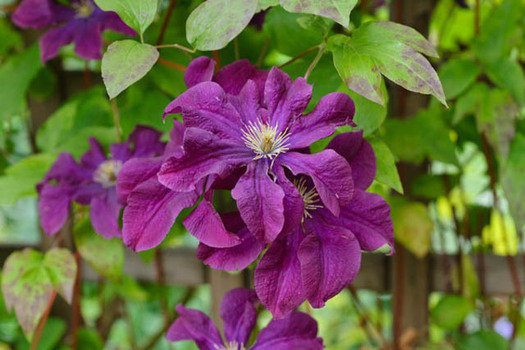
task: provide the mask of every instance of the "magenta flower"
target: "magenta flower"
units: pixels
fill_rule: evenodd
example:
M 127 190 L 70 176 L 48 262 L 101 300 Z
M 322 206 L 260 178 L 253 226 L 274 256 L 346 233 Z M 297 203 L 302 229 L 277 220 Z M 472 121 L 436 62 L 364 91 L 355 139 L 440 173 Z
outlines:
M 176 308 L 180 317 L 172 324 L 167 333 L 166 338 L 170 341 L 177 341 L 190 340 L 195 342 L 200 350 L 288 350 L 292 349 L 311 350 L 324 349 L 322 339 L 317 337 L 317 324 L 315 320 L 305 313 L 295 311 L 285 318 L 271 321 L 267 326 L 259 332 L 256 342 L 251 347 L 248 342 L 250 335 L 256 324 L 257 317 L 256 306 L 258 302 L 255 292 L 248 289 L 238 288 L 227 293 L 222 301 L 220 314 L 224 323 L 225 343 L 218 330 L 209 317 L 200 311 L 187 308 L 180 304 Z
M 39 209 L 41 220 L 41 224 L 46 234 L 51 235 L 56 234 L 66 222 L 70 207 L 73 201 L 83 205 L 90 205 L 90 215 L 92 224 L 96 232 L 107 238 L 121 236 L 118 220 L 123 203 L 117 198 L 116 187 L 117 175 L 125 162 L 132 158 L 141 158 L 161 154 L 164 150 L 165 144 L 160 141 L 161 133 L 147 127 L 138 126 L 132 133 L 127 142 L 110 145 L 111 158 L 107 158 L 101 146 L 94 138 L 90 138 L 91 149 L 82 156 L 80 164 L 79 165 L 69 153 L 62 153 L 46 175 L 44 179 L 37 187 L 39 195 Z
M 23 0 L 12 16 L 12 21 L 22 28 L 35 28 L 39 29 L 52 26 L 40 39 L 41 58 L 44 63 L 57 55 L 60 47 L 73 43 L 75 46 L 74 50 L 77 55 L 86 59 L 101 59 L 103 46 L 102 37 L 102 31 L 109 30 L 132 36 L 137 33 L 125 24 L 115 12 L 104 12 L 91 0 L 71 0 L 71 6 L 63 5 L 59 0 Z
M 179 192 L 194 191 L 198 182 L 210 175 L 222 179 L 241 173 L 231 193 L 237 204 L 240 214 L 248 229 L 262 243 L 271 243 L 282 232 L 299 225 L 303 211 L 303 203 L 298 191 L 285 175 L 285 168 L 295 175 L 302 174 L 312 180 L 323 204 L 335 215 L 339 214 L 341 206 L 348 204 L 353 195 L 353 184 L 350 166 L 345 159 L 332 150 L 326 150 L 316 154 L 308 154 L 303 151 L 313 142 L 331 135 L 338 126 L 351 124 L 355 106 L 348 95 L 341 93 L 333 93 L 324 97 L 312 112 L 302 115 L 311 98 L 312 87 L 302 78 L 293 81 L 281 70 L 272 68 L 261 91 L 261 80 L 248 80 L 236 96 L 216 82 L 202 82 L 192 87 L 167 106 L 165 114 L 182 113 L 186 132 L 184 138 L 184 155 L 179 158 L 172 157 L 164 163 L 158 175 L 159 181 L 167 187 Z M 203 229 L 210 234 L 221 231 L 221 227 L 210 226 Z M 205 217 L 194 219 L 203 222 Z
M 255 272 L 255 288 L 260 301 L 277 317 L 283 317 L 307 300 L 316 308 L 323 307 L 325 302 L 336 295 L 353 281 L 360 267 L 361 250 L 373 251 L 387 244 L 394 248 L 393 228 L 388 204 L 378 195 L 365 192 L 375 177 L 375 155 L 369 143 L 363 139 L 361 130 L 338 135 L 327 146 L 345 158 L 351 168 L 355 190 L 351 201 L 341 209 L 337 217 L 323 205 L 311 180 L 302 176 L 294 177 L 293 181 L 303 200 L 304 208 L 301 225 L 274 241 L 258 263 Z M 238 246 L 227 248 L 217 248 L 201 243 L 198 248 L 197 256 L 213 268 L 231 271 L 244 268 L 256 260 L 265 247 L 259 243 L 234 214 L 223 215 L 223 220 L 229 231 L 238 236 L 241 242 Z M 194 228 L 186 223 L 189 230 Z

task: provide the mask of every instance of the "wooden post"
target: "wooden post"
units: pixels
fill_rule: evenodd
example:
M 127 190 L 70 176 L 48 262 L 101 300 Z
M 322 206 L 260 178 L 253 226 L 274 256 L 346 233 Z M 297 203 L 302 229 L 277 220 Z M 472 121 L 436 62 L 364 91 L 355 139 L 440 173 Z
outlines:
M 222 320 L 220 317 L 220 307 L 222 299 L 227 292 L 233 289 L 241 287 L 248 287 L 248 285 L 245 271 L 236 273 L 231 273 L 224 271 L 209 269 L 209 281 L 212 295 L 211 314 L 213 320 L 222 332 L 223 328 Z

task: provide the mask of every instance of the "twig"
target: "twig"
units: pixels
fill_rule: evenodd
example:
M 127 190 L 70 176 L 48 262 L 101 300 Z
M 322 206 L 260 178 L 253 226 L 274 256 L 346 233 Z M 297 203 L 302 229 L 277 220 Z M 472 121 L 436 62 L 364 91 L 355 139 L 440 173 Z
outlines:
M 314 51 L 319 49 L 320 45 L 316 45 L 316 46 L 310 48 L 302 52 L 288 61 L 280 65 L 278 68 L 282 68 L 292 63 L 305 56 Z
M 185 66 L 179 64 L 165 59 L 160 57 L 157 62 L 166 66 L 182 72 L 185 72 L 186 68 Z
M 73 292 L 72 308 L 71 327 L 71 349 L 76 350 L 78 346 L 78 329 L 80 324 L 81 312 L 81 295 L 82 273 L 82 259 L 78 250 L 74 254 L 75 259 L 77 266 L 77 272 Z
M 382 333 L 377 329 L 375 324 L 371 320 L 369 313 L 361 302 L 357 293 L 355 289 L 351 285 L 347 287 L 350 292 L 352 299 L 357 311 L 360 315 L 364 321 L 365 329 L 369 329 L 369 333 L 371 331 L 375 332 L 375 336 L 380 339 L 382 347 L 383 349 L 388 343 L 386 339 Z M 370 338 L 372 338 L 371 335 L 370 333 Z
M 116 138 L 117 142 L 122 142 L 122 140 L 120 128 L 119 115 L 118 106 L 115 98 L 111 99 L 111 105 L 116 135 Z
M 221 68 L 221 62 L 220 55 L 218 50 L 214 50 L 212 53 L 213 59 L 215 60 L 216 64 L 216 68 L 217 70 Z
M 269 48 L 270 44 L 270 38 L 266 38 L 260 53 L 257 60 L 256 64 L 259 68 L 260 67 Z
M 176 48 L 184 52 L 186 52 L 192 54 L 196 52 L 196 50 L 195 49 L 191 49 L 181 45 L 175 43 L 173 44 L 169 44 L 157 45 L 154 47 L 158 49 L 167 48 Z
M 162 24 L 162 25 L 157 41 L 157 45 L 158 45 L 162 44 L 167 27 L 168 24 L 174 9 L 177 3 L 177 0 L 171 0 L 168 8 L 166 12 L 166 15 Z
M 316 66 L 320 60 L 324 52 L 325 46 L 326 45 L 321 45 L 319 48 L 318 52 L 314 59 L 306 71 L 304 76 L 305 80 L 307 80 L 313 70 Z
M 57 293 L 56 290 L 53 290 L 50 295 L 48 303 L 46 308 L 39 322 L 38 326 L 31 343 L 30 350 L 37 350 L 39 342 L 43 332 L 46 323 L 48 318 Z

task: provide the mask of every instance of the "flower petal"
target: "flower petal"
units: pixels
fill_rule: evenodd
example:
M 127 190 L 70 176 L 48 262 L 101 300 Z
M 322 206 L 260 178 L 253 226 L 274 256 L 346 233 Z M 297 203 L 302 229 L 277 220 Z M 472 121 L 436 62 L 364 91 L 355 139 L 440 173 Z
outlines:
M 162 132 L 160 132 L 152 128 L 140 125 L 138 125 L 129 136 L 128 140 L 133 146 L 133 157 L 149 157 L 154 156 L 161 155 L 164 151 L 166 144 L 160 140 L 162 136 Z
M 211 81 L 212 79 L 215 67 L 215 61 L 210 58 L 205 56 L 201 56 L 191 61 L 187 67 L 184 73 L 184 80 L 188 88 L 190 88 L 202 82 Z
M 221 68 L 213 77 L 213 81 L 219 84 L 227 94 L 238 95 L 247 81 L 251 79 L 256 81 L 264 79 L 264 71 L 259 71 L 258 67 L 251 64 L 248 60 L 245 59 L 234 62 Z
M 103 162 L 107 160 L 105 153 L 101 145 L 93 136 L 89 138 L 90 149 L 82 156 L 81 160 L 81 164 L 86 167 L 95 170 Z
M 75 11 L 72 9 L 53 0 L 24 0 L 19 5 L 11 17 L 13 22 L 20 27 L 25 28 L 34 28 L 39 29 L 71 19 L 75 16 Z
M 282 229 L 284 224 L 284 209 L 283 204 L 284 192 L 280 186 L 273 181 L 268 174 L 268 163 L 264 160 L 250 162 L 247 167 L 246 173 L 241 177 L 231 192 L 232 197 L 237 201 L 237 205 L 241 216 L 250 231 L 258 240 L 264 243 L 269 243 L 273 242 Z
M 314 142 L 331 135 L 336 131 L 337 127 L 348 125 L 353 125 L 352 121 L 355 111 L 355 105 L 351 98 L 346 94 L 338 92 L 334 92 L 323 97 L 316 106 L 313 111 L 305 115 L 298 117 L 290 130 L 290 147 L 293 149 L 308 147 Z
M 377 194 L 356 190 L 350 204 L 341 209 L 341 214 L 339 218 L 333 218 L 337 221 L 340 221 L 341 225 L 351 230 L 358 240 L 363 250 L 368 251 L 373 251 L 386 244 L 390 245 L 393 255 L 394 249 L 394 237 L 392 220 L 390 214 L 390 207 L 382 197 Z
M 225 178 L 239 166 L 248 162 L 253 158 L 253 153 L 226 140 L 222 140 L 210 132 L 201 129 L 193 128 L 188 128 L 185 133 L 184 146 L 185 154 L 179 158 L 171 157 L 163 164 L 158 174 L 158 178 L 161 183 L 175 191 L 183 192 L 195 190 L 197 182 L 208 175 L 217 174 L 220 178 Z
M 39 194 L 39 199 L 38 206 L 40 217 L 41 225 L 45 233 L 49 235 L 54 235 L 61 229 L 66 222 L 68 217 L 74 187 L 70 186 L 57 186 L 49 184 L 44 184 L 40 187 Z
M 73 42 L 75 31 L 75 25 L 70 23 L 63 26 L 49 29 L 40 39 L 39 43 L 41 54 L 41 59 L 43 63 L 57 56 L 58 52 L 61 47 L 69 44 Z
M 92 177 L 92 170 L 87 169 L 79 165 L 69 153 L 61 153 L 44 178 L 42 182 L 37 185 L 37 191 L 46 183 L 54 179 L 60 185 L 73 185 L 78 186 L 87 181 L 91 181 Z
M 175 341 L 192 340 L 196 343 L 200 350 L 215 350 L 223 346 L 223 343 L 219 332 L 209 317 L 202 312 L 197 310 L 187 308 L 180 304 L 176 308 L 179 316 L 167 331 L 166 338 L 169 341 Z
M 202 260 L 207 265 L 215 269 L 230 271 L 239 271 L 244 269 L 255 260 L 264 249 L 265 245 L 259 242 L 248 230 L 238 213 L 230 213 L 221 215 L 223 221 L 226 228 L 229 232 L 235 232 L 238 237 L 241 241 L 239 244 L 229 248 L 216 248 L 210 247 L 202 243 L 198 245 L 197 253 L 197 257 Z M 240 227 L 232 227 L 228 222 L 233 215 L 240 223 Z
M 340 207 L 349 203 L 353 194 L 353 184 L 351 168 L 345 159 L 332 150 L 325 150 L 315 154 L 304 154 L 295 152 L 291 152 L 279 155 L 278 162 L 290 169 L 294 175 L 303 174 L 310 176 L 321 199 L 325 206 L 335 215 L 339 216 Z
M 116 186 L 118 197 L 123 203 L 127 203 L 127 197 L 137 186 L 151 178 L 156 179 L 156 175 L 165 159 L 159 157 L 157 158 L 133 158 L 124 163 L 117 176 L 117 184 Z
M 348 161 L 352 169 L 352 174 L 355 187 L 362 190 L 366 190 L 372 183 L 374 179 L 376 170 L 376 158 L 372 146 L 363 137 L 363 131 L 361 130 L 336 135 L 326 147 L 334 150 Z
M 226 248 L 239 245 L 241 241 L 237 236 L 229 232 L 225 227 L 219 215 L 215 210 L 211 201 L 212 197 L 211 193 L 207 193 L 199 204 L 195 209 L 183 222 L 186 229 L 202 243 L 208 246 L 218 248 Z
M 361 249 L 358 241 L 351 231 L 344 227 L 331 225 L 323 221 L 320 216 L 315 215 L 313 219 L 307 220 L 305 224 L 308 228 L 308 233 L 301 243 L 298 253 L 298 257 L 300 262 L 303 281 L 303 287 L 306 297 L 314 308 L 324 307 L 325 302 L 336 295 L 353 281 L 359 270 L 361 258 Z
M 264 96 L 268 111 L 270 125 L 274 126 L 279 125 L 278 131 L 283 131 L 290 127 L 293 121 L 303 113 L 307 106 L 312 96 L 312 86 L 308 84 L 304 78 L 298 78 L 292 82 L 289 76 L 278 68 L 273 67 L 268 76 L 265 87 Z
M 121 232 L 119 226 L 119 216 L 122 206 L 117 198 L 116 189 L 114 188 L 109 188 L 100 196 L 94 196 L 91 201 L 90 206 L 90 216 L 93 227 L 97 233 L 106 238 L 121 237 Z
M 224 331 L 227 342 L 236 342 L 240 344 L 247 344 L 251 332 L 255 326 L 257 319 L 257 314 L 255 306 L 259 301 L 255 292 L 255 291 L 244 288 L 238 288 L 232 290 L 225 294 L 221 304 L 220 315 L 224 322 Z
M 300 229 L 299 229 L 275 241 L 266 252 L 259 262 L 255 270 L 254 279 L 255 288 L 258 296 L 265 307 L 277 318 L 284 317 L 300 305 L 306 299 L 302 287 L 302 281 L 300 267 L 300 263 L 297 257 L 297 251 L 303 235 Z
M 261 111 L 261 103 L 260 92 L 255 82 L 250 79 L 244 86 L 240 92 L 238 96 L 230 96 L 230 102 L 235 108 L 238 112 L 240 116 L 241 120 L 244 125 L 249 125 L 250 122 L 254 124 L 261 120 L 262 120 Z
M 240 116 L 236 110 L 228 100 L 228 96 L 219 84 L 212 82 L 204 82 L 190 88 L 167 106 L 164 113 L 164 117 L 170 114 L 175 114 L 182 113 L 185 127 L 195 127 L 203 129 L 213 133 L 223 138 L 227 138 L 241 142 L 241 127 Z
M 124 23 L 121 19 L 117 13 L 110 11 L 102 11 L 97 8 L 97 18 L 102 25 L 102 30 L 109 30 L 130 36 L 134 36 L 137 35 L 136 31 Z M 102 13 L 98 14 L 98 12 L 99 11 Z
M 300 225 L 304 214 L 304 202 L 303 198 L 295 186 L 295 185 L 290 182 L 286 176 L 284 169 L 280 166 L 274 166 L 272 170 L 277 179 L 277 182 L 284 192 L 283 207 L 285 215 L 284 216 L 284 221 L 282 233 L 286 234 L 292 231 Z
M 194 205 L 198 198 L 198 194 L 194 192 L 174 192 L 160 184 L 154 177 L 136 187 L 128 197 L 128 202 L 123 215 L 123 237 L 124 243 L 134 251 L 140 251 L 150 249 L 159 245 L 165 238 L 181 210 Z
M 301 312 L 292 312 L 288 317 L 281 319 L 273 319 L 268 326 L 260 331 L 257 341 L 251 350 L 287 350 L 291 349 L 312 350 L 320 350 L 324 348 L 323 343 L 321 338 L 317 338 L 317 332 L 318 330 L 317 323 L 313 318 L 306 314 Z
M 102 40 L 102 24 L 90 18 L 83 19 L 76 19 L 76 30 L 74 36 L 74 51 L 78 56 L 88 60 L 91 59 L 98 60 L 102 58 L 103 43 Z

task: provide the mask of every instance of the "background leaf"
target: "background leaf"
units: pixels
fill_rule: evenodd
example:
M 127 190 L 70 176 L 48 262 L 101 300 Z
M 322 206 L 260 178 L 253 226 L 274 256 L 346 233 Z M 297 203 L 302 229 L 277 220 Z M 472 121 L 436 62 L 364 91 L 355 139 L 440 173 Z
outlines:
M 103 11 L 114 11 L 120 16 L 123 21 L 138 32 L 142 34 L 152 22 L 155 16 L 157 9 L 158 0 L 95 0 L 95 2 Z
M 396 166 L 394 157 L 389 148 L 382 141 L 377 138 L 373 137 L 367 138 L 373 148 L 376 156 L 377 168 L 376 176 L 375 178 L 377 181 L 389 186 L 394 189 L 398 192 L 402 194 L 403 190 L 402 186 Z
M 445 295 L 431 311 L 431 319 L 439 326 L 446 329 L 455 329 L 461 325 L 468 314 L 473 308 L 472 303 L 467 299 L 461 296 L 455 295 Z

